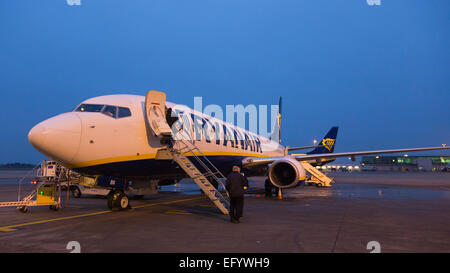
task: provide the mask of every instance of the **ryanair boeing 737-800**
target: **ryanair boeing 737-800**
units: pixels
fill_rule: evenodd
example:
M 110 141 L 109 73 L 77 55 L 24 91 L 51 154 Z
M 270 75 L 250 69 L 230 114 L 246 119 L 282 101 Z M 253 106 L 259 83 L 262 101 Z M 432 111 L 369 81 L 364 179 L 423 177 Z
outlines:
M 340 157 L 353 157 L 364 155 L 448 149 L 448 147 L 442 147 L 334 153 L 334 149 L 337 132 L 337 127 L 333 127 L 320 143 L 310 153 L 300 154 L 287 153 L 301 148 L 291 148 L 282 146 L 279 142 L 265 137 L 186 107 L 178 109 L 179 105 L 166 101 L 164 92 L 149 91 L 146 97 L 134 95 L 111 95 L 92 98 L 82 102 L 71 112 L 58 115 L 36 125 L 29 133 L 28 138 L 31 145 L 43 154 L 80 174 L 88 176 L 106 176 L 139 181 L 178 179 L 186 176 L 185 172 L 171 160 L 158 160 L 157 155 L 159 150 L 164 149 L 170 143 L 181 137 L 187 139 L 201 151 L 222 173 L 227 174 L 233 165 L 240 164 L 247 175 L 267 175 L 271 183 L 276 187 L 285 189 L 297 186 L 306 176 L 306 171 L 301 162 L 308 162 L 314 165 L 321 165 Z M 179 124 L 178 129 L 174 133 L 175 124 Z M 197 128 L 201 128 L 199 137 Z

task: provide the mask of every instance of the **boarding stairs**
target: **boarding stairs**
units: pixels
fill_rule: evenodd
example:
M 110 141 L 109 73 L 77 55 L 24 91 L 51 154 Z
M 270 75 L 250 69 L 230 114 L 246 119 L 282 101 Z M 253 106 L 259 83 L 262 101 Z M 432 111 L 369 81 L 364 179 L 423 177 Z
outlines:
M 319 187 L 331 187 L 331 183 L 333 183 L 333 179 L 328 177 L 313 166 L 309 163 L 304 161 L 300 161 L 300 163 L 311 176 L 311 177 L 304 182 L 307 184 L 314 184 Z
M 189 141 L 183 140 L 176 140 L 171 147 L 160 150 L 161 154 L 166 153 L 166 160 L 167 158 L 167 153 L 171 155 L 171 159 L 175 161 L 186 173 L 201 189 L 208 197 L 220 210 L 223 214 L 228 215 L 229 213 L 229 196 L 223 183 L 221 180 L 227 179 L 223 175 L 200 150 L 199 148 Z M 214 187 L 213 183 L 215 183 L 218 187 Z M 193 162 L 197 163 L 197 167 Z
M 160 139 L 160 144 L 167 145 L 157 151 L 156 160 L 174 160 L 184 171 L 201 189 L 208 197 L 220 210 L 223 214 L 229 214 L 229 208 L 228 193 L 221 180 L 226 179 L 223 175 L 200 150 L 194 143 L 189 135 L 179 123 L 175 122 L 172 126 L 175 126 L 178 137 L 174 136 L 171 127 L 167 122 L 166 95 L 164 92 L 152 90 L 146 94 L 145 107 L 148 126 L 152 129 L 154 135 Z M 217 188 L 212 185 L 216 184 Z M 182 118 L 181 115 L 177 118 Z

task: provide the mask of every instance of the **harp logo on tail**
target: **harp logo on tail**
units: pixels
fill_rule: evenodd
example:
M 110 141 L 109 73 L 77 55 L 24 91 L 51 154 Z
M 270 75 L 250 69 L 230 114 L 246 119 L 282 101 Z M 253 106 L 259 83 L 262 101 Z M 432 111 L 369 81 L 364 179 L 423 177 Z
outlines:
M 331 152 L 332 149 L 335 143 L 336 139 L 326 138 L 322 140 L 322 144 L 325 148 Z

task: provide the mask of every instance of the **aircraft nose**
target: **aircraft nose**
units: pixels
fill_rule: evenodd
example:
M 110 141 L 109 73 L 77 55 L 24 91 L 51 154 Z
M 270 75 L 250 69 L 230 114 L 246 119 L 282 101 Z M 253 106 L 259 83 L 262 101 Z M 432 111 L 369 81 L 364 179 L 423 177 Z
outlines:
M 28 135 L 28 140 L 31 145 L 37 149 L 37 147 L 40 147 L 44 145 L 45 141 L 45 136 L 44 131 L 45 133 L 45 128 L 42 122 L 38 124 L 31 129 Z
M 65 113 L 46 120 L 38 124 L 31 129 L 28 135 L 29 143 L 36 149 L 45 155 L 54 160 L 62 161 L 64 163 L 71 163 L 72 160 L 77 154 L 79 147 L 81 135 L 81 121 L 76 113 Z

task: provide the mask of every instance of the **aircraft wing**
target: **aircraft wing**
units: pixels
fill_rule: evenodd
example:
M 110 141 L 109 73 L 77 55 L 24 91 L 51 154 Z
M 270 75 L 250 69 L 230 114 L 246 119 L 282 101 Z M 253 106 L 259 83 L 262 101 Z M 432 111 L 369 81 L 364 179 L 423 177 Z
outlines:
M 357 152 L 337 153 L 309 154 L 293 155 L 288 155 L 293 157 L 299 161 L 310 161 L 315 160 L 319 162 L 323 159 L 337 158 L 342 157 L 351 157 L 353 160 L 356 156 L 369 155 L 385 154 L 394 153 L 413 152 L 422 151 L 439 150 L 443 150 L 450 149 L 450 147 L 429 147 L 425 148 L 420 148 L 398 149 L 386 150 L 364 151 Z M 251 167 L 258 166 L 271 163 L 279 159 L 283 158 L 283 155 L 278 157 L 250 157 L 243 159 L 242 163 L 243 167 Z
M 327 147 L 324 145 L 320 145 L 316 146 L 312 146 L 296 147 L 289 147 L 287 148 L 289 152 L 290 151 L 301 150 L 310 149 L 323 147 Z

